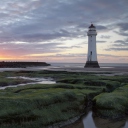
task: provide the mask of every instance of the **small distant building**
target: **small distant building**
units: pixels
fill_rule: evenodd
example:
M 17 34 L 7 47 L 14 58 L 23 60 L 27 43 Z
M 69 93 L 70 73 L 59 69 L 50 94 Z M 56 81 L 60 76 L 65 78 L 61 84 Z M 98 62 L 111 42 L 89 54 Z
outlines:
M 89 25 L 89 29 L 87 33 L 88 37 L 88 51 L 87 60 L 85 65 L 85 69 L 86 67 L 91 68 L 99 68 L 99 65 L 97 59 L 96 43 L 96 34 L 97 36 L 96 28 L 92 23 L 90 27 Z

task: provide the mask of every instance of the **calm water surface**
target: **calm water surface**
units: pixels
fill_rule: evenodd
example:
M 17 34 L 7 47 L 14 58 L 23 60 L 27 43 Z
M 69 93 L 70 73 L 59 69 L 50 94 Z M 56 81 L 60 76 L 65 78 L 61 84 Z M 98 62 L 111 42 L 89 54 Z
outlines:
M 0 68 L 0 72 L 5 71 L 17 71 L 21 70 L 28 71 L 32 71 L 45 70 L 53 68 L 57 69 L 62 68 L 84 68 L 85 64 L 86 63 L 51 63 L 50 62 L 51 66 L 44 66 L 34 67 L 20 68 Z M 128 68 L 128 63 L 99 63 L 101 69 L 102 68 L 113 68 L 117 67 L 115 68 L 119 67 L 122 68 L 120 67 L 125 68 L 123 67 L 127 68 Z
M 9 87 L 14 87 L 23 86 L 31 84 L 54 84 L 57 82 L 55 81 L 51 78 L 33 78 L 27 77 L 20 76 L 16 77 L 7 77 L 13 79 L 19 78 L 22 79 L 31 80 L 35 82 L 26 83 L 22 84 L 12 85 L 1 87 L 0 86 L 0 90 L 2 90 Z
M 90 111 L 85 117 L 84 116 L 82 120 L 84 127 L 82 128 L 128 128 L 128 118 L 120 121 L 116 121 L 108 120 L 97 117 L 92 116 L 92 112 Z
M 62 128 L 128 128 L 128 118 L 126 119 L 125 119 L 118 121 L 111 121 L 113 120 L 104 119 L 97 117 L 93 116 L 92 111 L 90 111 L 80 120 L 79 120 L 72 124 L 64 127 Z

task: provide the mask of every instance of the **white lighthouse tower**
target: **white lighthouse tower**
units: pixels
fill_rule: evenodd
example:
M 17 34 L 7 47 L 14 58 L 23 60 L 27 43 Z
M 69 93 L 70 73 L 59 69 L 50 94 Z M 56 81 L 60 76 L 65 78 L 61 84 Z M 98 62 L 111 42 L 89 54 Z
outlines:
M 90 27 L 89 28 L 89 29 L 87 33 L 88 37 L 88 51 L 87 60 L 85 66 L 86 67 L 99 68 L 99 65 L 97 59 L 96 43 L 96 34 L 97 36 L 96 28 L 92 23 Z

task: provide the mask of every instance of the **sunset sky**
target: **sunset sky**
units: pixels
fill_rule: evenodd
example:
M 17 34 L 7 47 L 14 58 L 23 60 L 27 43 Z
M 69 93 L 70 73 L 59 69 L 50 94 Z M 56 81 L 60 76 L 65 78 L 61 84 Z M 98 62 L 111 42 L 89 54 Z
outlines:
M 98 35 L 97 36 L 97 48 L 98 62 L 103 63 L 128 63 L 128 0 L 0 0 L 0 61 L 34 61 L 57 62 L 68 62 L 85 63 L 87 58 L 87 54 L 88 42 L 87 34 L 88 28 L 92 22 L 96 27 Z

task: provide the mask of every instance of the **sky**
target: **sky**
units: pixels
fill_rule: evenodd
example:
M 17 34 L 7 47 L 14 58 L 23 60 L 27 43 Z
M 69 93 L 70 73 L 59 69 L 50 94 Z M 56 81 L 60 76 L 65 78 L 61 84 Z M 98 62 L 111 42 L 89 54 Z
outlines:
M 88 38 L 87 34 L 88 28 L 92 22 L 96 27 L 97 33 L 97 55 L 99 63 L 128 63 L 128 0 L 0 0 L 0 61 L 41 61 L 50 62 L 81 63 L 85 63 L 87 59 L 88 42 Z

